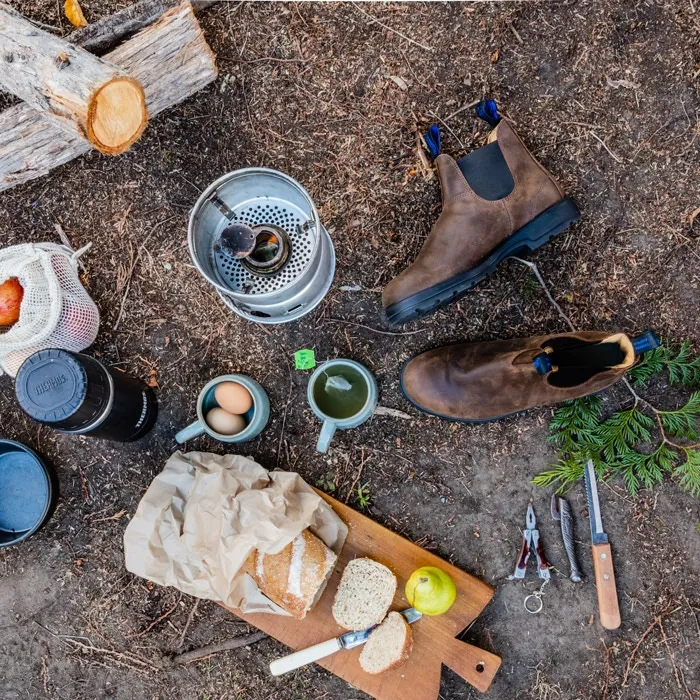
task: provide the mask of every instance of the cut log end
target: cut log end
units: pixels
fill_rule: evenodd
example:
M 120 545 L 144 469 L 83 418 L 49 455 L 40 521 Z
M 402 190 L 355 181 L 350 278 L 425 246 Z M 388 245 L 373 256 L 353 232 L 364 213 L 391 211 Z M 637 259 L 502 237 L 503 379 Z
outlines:
M 140 83 L 132 78 L 120 76 L 113 79 L 102 86 L 93 96 L 89 105 L 87 123 L 88 139 L 95 148 L 106 154 L 117 155 L 129 148 L 142 134 L 148 119 L 144 92 Z

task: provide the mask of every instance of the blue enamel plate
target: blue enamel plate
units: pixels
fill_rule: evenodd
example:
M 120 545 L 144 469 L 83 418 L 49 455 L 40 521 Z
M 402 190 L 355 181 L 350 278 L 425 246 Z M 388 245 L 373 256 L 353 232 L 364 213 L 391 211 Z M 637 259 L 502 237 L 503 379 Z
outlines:
M 49 518 L 55 505 L 58 494 L 57 481 L 54 473 L 48 466 L 34 451 L 20 443 L 8 440 L 0 440 L 0 547 L 14 545 L 26 539 L 42 527 Z

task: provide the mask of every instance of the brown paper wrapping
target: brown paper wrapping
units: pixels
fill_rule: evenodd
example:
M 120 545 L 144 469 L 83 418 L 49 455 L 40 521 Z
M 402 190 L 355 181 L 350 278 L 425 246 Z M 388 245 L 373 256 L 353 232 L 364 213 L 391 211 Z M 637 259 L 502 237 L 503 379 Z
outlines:
M 163 470 L 151 483 L 124 535 L 126 568 L 133 573 L 162 585 L 172 586 L 191 595 L 220 602 L 247 612 L 289 614 L 263 595 L 251 577 L 241 571 L 249 554 L 256 548 L 265 553 L 277 553 L 307 527 L 338 555 L 342 549 L 348 528 L 333 511 L 298 474 L 290 472 L 269 472 L 247 457 L 194 452 L 183 454 L 178 451 L 169 458 Z

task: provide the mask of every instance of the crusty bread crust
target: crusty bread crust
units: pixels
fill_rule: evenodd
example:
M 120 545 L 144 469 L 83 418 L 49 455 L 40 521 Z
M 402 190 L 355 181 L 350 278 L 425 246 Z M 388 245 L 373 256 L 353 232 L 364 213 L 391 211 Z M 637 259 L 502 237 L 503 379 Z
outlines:
M 276 554 L 264 554 L 255 549 L 248 559 L 244 568 L 265 595 L 297 619 L 303 619 L 320 597 L 333 571 L 337 557 L 322 541 L 307 529 Z

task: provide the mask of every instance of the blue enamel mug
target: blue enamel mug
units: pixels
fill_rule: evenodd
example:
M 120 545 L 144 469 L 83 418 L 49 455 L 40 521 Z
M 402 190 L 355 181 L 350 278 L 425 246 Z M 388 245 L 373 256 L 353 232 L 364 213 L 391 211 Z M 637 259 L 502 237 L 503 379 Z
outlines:
M 323 423 L 317 444 L 317 452 L 326 453 L 337 429 L 348 429 L 356 427 L 367 421 L 372 415 L 377 404 L 378 396 L 377 384 L 372 374 L 362 365 L 354 361 L 345 359 L 334 359 L 326 362 L 319 366 L 310 377 L 307 392 L 307 399 L 314 413 Z
M 265 427 L 269 418 L 270 407 L 268 396 L 258 382 L 244 375 L 238 374 L 230 374 L 217 377 L 206 384 L 199 394 L 196 407 L 197 420 L 177 433 L 174 439 L 179 443 L 183 443 L 201 435 L 206 434 L 221 442 L 232 443 L 246 442 L 256 437 Z M 206 422 L 205 417 L 209 410 L 218 406 L 214 394 L 217 385 L 223 382 L 235 382 L 245 387 L 251 393 L 253 404 L 249 411 L 243 416 L 247 426 L 241 431 L 233 435 L 224 435 L 213 430 Z

